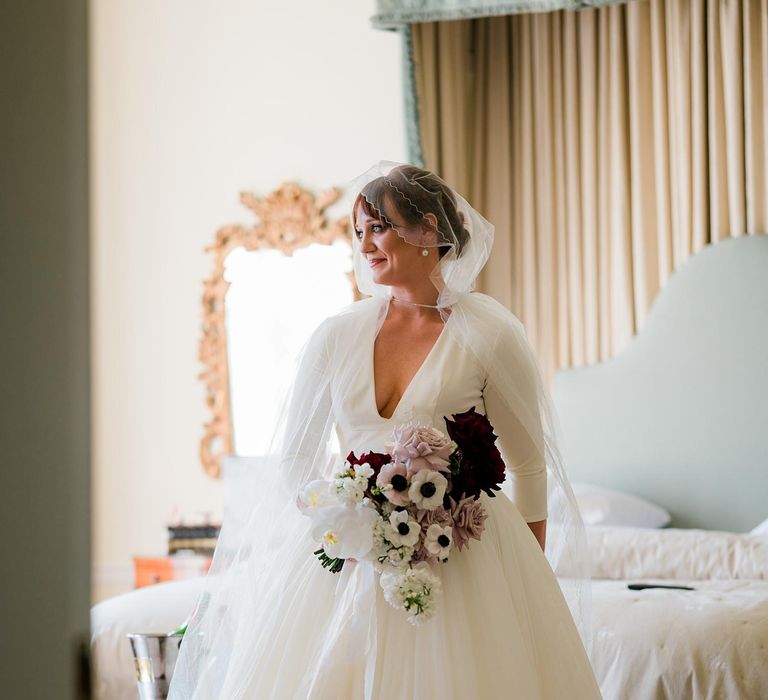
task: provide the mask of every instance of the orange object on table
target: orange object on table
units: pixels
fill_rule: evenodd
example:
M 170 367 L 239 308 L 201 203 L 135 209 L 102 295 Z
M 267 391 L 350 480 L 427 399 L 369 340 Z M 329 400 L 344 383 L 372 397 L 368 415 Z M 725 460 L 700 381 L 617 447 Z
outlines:
M 134 583 L 135 589 L 168 581 L 180 580 L 198 575 L 205 575 L 209 569 L 212 559 L 211 557 L 178 557 L 167 556 L 163 557 L 134 557 Z

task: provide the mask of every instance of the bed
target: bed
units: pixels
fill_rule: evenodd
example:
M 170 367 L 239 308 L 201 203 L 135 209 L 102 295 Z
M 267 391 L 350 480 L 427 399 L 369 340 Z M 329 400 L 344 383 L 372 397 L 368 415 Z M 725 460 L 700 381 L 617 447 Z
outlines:
M 700 251 L 675 272 L 656 299 L 644 327 L 623 353 L 607 362 L 557 373 L 554 396 L 561 429 L 561 442 L 571 480 L 633 495 L 669 512 L 668 528 L 591 525 L 588 530 L 593 567 L 594 668 L 606 700 L 716 699 L 737 700 L 768 697 L 768 536 L 749 532 L 768 517 L 768 235 L 747 235 L 723 240 Z M 630 591 L 629 582 L 687 586 L 695 590 L 654 588 Z
M 598 365 L 560 372 L 556 379 L 555 400 L 560 420 L 562 444 L 572 481 L 596 485 L 643 500 L 669 513 L 668 528 L 594 522 L 587 528 L 593 565 L 593 663 L 605 700 L 739 700 L 768 697 L 768 535 L 748 534 L 768 513 L 768 235 L 730 238 L 702 250 L 675 273 L 657 298 L 642 331 L 619 357 Z M 152 586 L 101 602 L 92 611 L 92 646 L 95 666 L 94 697 L 106 700 L 134 700 L 137 695 L 127 632 L 160 632 L 175 629 L 188 614 L 202 588 L 202 578 Z M 249 498 L 248 471 L 255 466 L 244 457 L 224 460 L 225 518 L 235 518 Z M 628 583 L 683 585 L 694 590 L 652 588 L 630 591 Z M 630 511 L 622 501 L 621 515 Z

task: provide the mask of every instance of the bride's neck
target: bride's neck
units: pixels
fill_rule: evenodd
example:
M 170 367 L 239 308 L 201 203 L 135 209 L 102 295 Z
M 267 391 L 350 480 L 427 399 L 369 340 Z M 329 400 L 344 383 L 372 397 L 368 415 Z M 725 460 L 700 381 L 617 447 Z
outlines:
M 391 296 L 394 302 L 402 306 L 409 306 L 412 308 L 421 308 L 425 310 L 437 309 L 438 290 L 430 283 L 429 287 L 418 288 L 391 287 Z
M 386 317 L 391 320 L 398 319 L 405 321 L 422 323 L 427 322 L 431 323 L 435 320 L 442 320 L 442 315 L 440 310 L 435 303 L 437 299 L 430 299 L 430 303 L 424 303 L 411 300 L 415 297 L 405 298 L 398 296 L 397 291 L 393 289 L 389 302 L 389 309 Z M 415 298 L 425 298 L 416 296 Z

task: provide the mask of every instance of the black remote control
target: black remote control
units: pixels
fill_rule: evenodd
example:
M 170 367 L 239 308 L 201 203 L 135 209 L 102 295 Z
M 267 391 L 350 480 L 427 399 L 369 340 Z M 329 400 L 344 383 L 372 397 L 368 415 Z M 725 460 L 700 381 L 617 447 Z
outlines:
M 642 590 L 650 588 L 664 588 L 668 589 L 691 590 L 695 590 L 694 588 L 686 586 L 674 585 L 651 584 L 636 583 L 627 585 L 630 590 Z

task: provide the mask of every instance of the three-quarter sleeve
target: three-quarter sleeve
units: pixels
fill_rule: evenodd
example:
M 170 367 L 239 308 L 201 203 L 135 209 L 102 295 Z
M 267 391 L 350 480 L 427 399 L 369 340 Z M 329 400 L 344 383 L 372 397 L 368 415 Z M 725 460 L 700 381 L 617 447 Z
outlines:
M 547 474 L 542 426 L 535 383 L 527 373 L 532 369 L 522 362 L 520 367 L 510 367 L 512 375 L 518 374 L 515 394 L 505 400 L 493 379 L 492 372 L 488 377 L 483 392 L 486 414 L 498 436 L 497 445 L 507 468 L 507 478 L 511 480 L 511 497 L 526 523 L 547 519 Z M 510 363 L 515 362 L 518 353 L 511 353 L 505 360 L 503 347 L 498 350 L 502 355 L 501 360 Z M 519 406 L 520 417 L 513 410 L 509 404 Z

